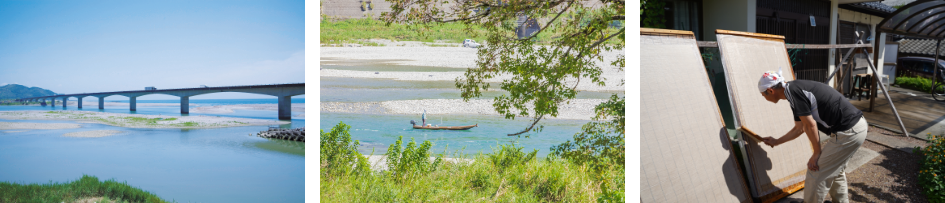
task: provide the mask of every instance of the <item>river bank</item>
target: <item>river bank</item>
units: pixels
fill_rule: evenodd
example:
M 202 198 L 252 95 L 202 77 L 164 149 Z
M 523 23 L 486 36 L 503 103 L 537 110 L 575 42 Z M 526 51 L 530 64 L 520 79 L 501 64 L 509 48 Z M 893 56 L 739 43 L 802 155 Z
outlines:
M 359 65 L 372 64 L 399 65 L 404 67 L 415 66 L 424 66 L 456 68 L 456 72 L 426 72 L 422 71 L 406 72 L 340 70 L 327 68 L 320 68 L 320 77 L 365 78 L 389 79 L 415 81 L 453 81 L 458 78 L 463 78 L 465 69 L 476 68 L 477 49 L 460 47 L 427 47 L 419 46 L 415 47 L 386 46 L 382 47 L 320 47 L 320 65 L 355 66 Z M 598 86 L 587 79 L 567 78 L 564 83 L 571 86 L 579 81 L 576 89 L 582 91 L 622 91 L 626 89 L 620 82 L 625 79 L 625 72 L 608 63 L 625 54 L 623 50 L 602 51 L 601 55 L 605 62 L 596 62 L 597 66 L 601 68 L 601 76 L 605 83 L 605 86 Z M 513 78 L 508 75 L 498 75 L 493 78 L 487 79 L 482 82 L 496 83 Z
M 401 100 L 378 102 L 356 102 L 352 103 L 344 102 L 325 102 L 321 103 L 321 112 L 348 113 L 371 114 L 406 115 L 419 115 L 426 110 L 426 114 L 431 115 L 500 115 L 494 109 L 492 100 L 481 99 L 465 102 L 460 99 L 426 99 L 422 100 Z M 584 120 L 590 120 L 595 114 L 593 109 L 596 105 L 606 101 L 602 99 L 574 99 L 569 103 L 559 106 L 559 113 L 557 117 L 553 117 L 547 116 L 546 119 L 561 119 Z
M 19 120 L 72 120 L 87 123 L 97 123 L 120 127 L 139 128 L 213 128 L 243 126 L 264 125 L 276 125 L 289 124 L 290 122 L 282 121 L 257 119 L 228 117 L 206 116 L 176 116 L 133 114 L 99 112 L 79 111 L 65 110 L 67 111 L 0 111 L 0 119 Z

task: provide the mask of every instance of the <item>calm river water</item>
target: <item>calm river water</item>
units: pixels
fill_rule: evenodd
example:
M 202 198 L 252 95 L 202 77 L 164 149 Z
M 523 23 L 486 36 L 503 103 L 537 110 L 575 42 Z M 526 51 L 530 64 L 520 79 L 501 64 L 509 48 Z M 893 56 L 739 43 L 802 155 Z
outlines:
M 96 176 L 101 180 L 114 179 L 156 194 L 164 199 L 182 202 L 303 202 L 305 196 L 304 191 L 305 163 L 304 144 L 279 140 L 270 140 L 248 135 L 267 129 L 267 126 L 256 126 L 204 129 L 152 129 L 116 127 L 107 125 L 80 123 L 83 127 L 75 129 L 47 130 L 0 130 L 0 180 L 21 183 L 33 183 L 64 182 L 76 180 L 84 174 Z M 236 110 L 227 114 L 189 114 L 194 115 L 212 115 L 277 120 L 277 111 L 245 110 Z M 206 105 L 276 103 L 276 99 L 190 100 L 191 104 Z M 124 133 L 107 137 L 95 138 L 63 137 L 65 133 L 93 130 L 118 130 Z M 157 114 L 180 116 L 179 107 L 149 107 L 139 105 L 136 114 Z M 0 111 L 31 110 L 60 110 L 64 107 L 12 106 L 0 106 Z M 0 120 L 0 122 L 75 123 L 71 121 L 29 120 Z M 304 127 L 305 119 L 293 117 L 291 123 L 280 127 Z M 105 112 L 128 113 L 127 107 L 106 107 Z M 83 111 L 98 111 L 96 102 L 85 102 Z M 170 100 L 148 101 L 139 99 L 138 103 L 174 103 Z M 304 98 L 293 98 L 293 103 L 304 103 Z M 65 109 L 77 110 L 74 106 Z

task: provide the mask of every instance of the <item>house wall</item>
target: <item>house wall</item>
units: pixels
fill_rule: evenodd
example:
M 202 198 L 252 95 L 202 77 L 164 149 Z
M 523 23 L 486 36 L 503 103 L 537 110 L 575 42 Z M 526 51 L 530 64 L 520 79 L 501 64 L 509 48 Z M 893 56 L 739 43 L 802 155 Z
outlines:
M 755 20 L 756 12 L 756 4 L 755 0 L 705 0 L 703 3 L 703 35 L 705 41 L 717 41 L 715 33 L 716 29 L 751 32 L 756 32 L 756 24 Z
M 872 46 L 876 43 L 885 44 L 886 34 L 884 33 L 877 37 L 871 35 L 875 35 L 875 29 L 877 26 L 884 18 L 862 13 L 848 10 L 844 9 L 838 9 L 839 20 L 857 23 L 866 24 L 870 25 L 870 34 L 874 40 L 870 42 Z M 886 46 L 880 46 L 878 51 L 880 52 L 878 59 L 874 59 L 881 62 L 877 68 L 879 74 L 883 76 L 883 65 L 882 61 L 885 61 L 885 54 Z M 873 71 L 868 68 L 863 72 L 868 73 L 872 73 Z

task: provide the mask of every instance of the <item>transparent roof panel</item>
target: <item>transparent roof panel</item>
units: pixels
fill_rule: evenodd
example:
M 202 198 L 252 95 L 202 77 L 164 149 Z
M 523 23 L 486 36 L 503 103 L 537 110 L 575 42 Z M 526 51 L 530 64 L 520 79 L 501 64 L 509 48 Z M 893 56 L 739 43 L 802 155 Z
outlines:
M 909 31 L 912 33 L 917 33 L 921 35 L 928 35 L 932 33 L 933 33 L 933 31 L 942 26 L 945 25 L 945 15 L 940 15 L 940 17 L 935 21 L 931 22 L 931 23 L 924 26 L 920 25 L 921 26 L 917 26 L 913 29 Z
M 916 15 L 909 18 L 902 22 L 900 26 L 895 30 L 903 32 L 907 32 L 909 28 L 917 25 L 922 27 L 921 23 L 929 23 L 932 21 L 926 21 L 926 18 L 929 17 L 935 18 L 935 15 L 940 15 L 945 9 L 945 4 L 941 4 L 937 5 L 928 7 L 929 10 L 923 10 L 916 14 Z
M 929 26 L 941 19 L 945 16 L 945 4 L 942 4 L 943 7 L 939 7 L 923 13 L 913 18 L 908 21 L 913 21 L 917 23 L 908 23 L 910 22 L 905 23 L 901 29 L 908 29 L 899 31 L 906 31 L 912 33 L 917 33 L 924 28 Z M 919 17 L 923 15 L 925 17 Z M 932 11 L 933 13 L 928 14 Z
M 888 21 L 879 28 L 890 31 L 896 29 L 894 28 L 909 17 L 918 12 L 920 12 L 930 7 L 945 4 L 945 2 L 927 1 L 929 2 L 923 2 L 910 6 L 908 5 L 901 8 L 894 13 L 895 15 L 888 19 Z

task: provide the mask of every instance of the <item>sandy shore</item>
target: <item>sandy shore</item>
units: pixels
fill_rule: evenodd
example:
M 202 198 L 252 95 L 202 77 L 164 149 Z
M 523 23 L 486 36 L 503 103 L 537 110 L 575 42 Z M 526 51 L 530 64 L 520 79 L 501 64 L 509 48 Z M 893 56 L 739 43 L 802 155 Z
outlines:
M 364 155 L 368 160 L 368 162 L 371 166 L 372 170 L 377 171 L 385 171 L 388 169 L 387 164 L 387 156 L 381 155 Z M 459 163 L 472 163 L 473 161 L 472 159 L 452 158 L 444 158 L 442 159 L 444 162 Z M 430 161 L 435 160 L 435 157 L 430 157 Z
M 69 137 L 82 137 L 89 138 L 104 137 L 122 133 L 122 131 L 110 130 L 97 130 L 93 131 L 87 131 L 77 132 L 67 133 L 62 136 Z
M 99 112 L 77 111 L 66 110 L 68 111 L 0 111 L 0 119 L 23 120 L 72 120 L 89 123 L 98 123 L 121 127 L 140 128 L 209 128 L 241 126 L 262 125 L 278 125 L 291 123 L 286 121 L 226 117 L 208 116 L 168 116 L 136 114 L 128 114 Z
M 360 102 L 356 103 L 336 102 L 327 102 L 321 103 L 321 112 L 357 113 L 370 114 L 382 114 L 419 115 L 425 110 L 428 115 L 499 115 L 494 109 L 492 100 L 471 100 L 468 102 L 464 102 L 460 99 L 428 99 L 424 100 L 403 100 L 379 102 Z M 559 106 L 559 112 L 558 117 L 545 117 L 548 119 L 564 119 L 589 120 L 595 115 L 593 110 L 596 105 L 606 101 L 602 99 L 574 99 L 570 103 Z
M 12 122 L 0 122 L 0 130 L 28 129 L 63 129 L 80 128 L 81 126 L 80 124 L 62 123 L 34 123 Z M 6 131 L 9 132 L 24 132 L 22 131 Z
M 227 105 L 207 106 L 203 106 L 190 109 L 190 113 L 232 113 L 236 110 L 257 110 L 278 111 L 278 104 L 241 104 L 239 105 Z M 305 103 L 291 103 L 291 109 L 294 116 L 304 117 L 305 107 Z
M 409 47 L 387 46 L 385 47 L 320 47 L 320 65 L 349 65 L 373 61 L 377 63 L 392 64 L 410 66 L 428 66 L 462 68 L 476 68 L 476 49 L 459 47 Z M 457 78 L 461 78 L 464 74 L 463 69 L 456 72 L 397 72 L 363 71 L 328 69 L 320 69 L 320 77 L 367 78 L 379 78 L 414 81 L 453 81 Z M 625 77 L 625 71 L 619 71 L 617 67 L 608 63 L 625 54 L 624 50 L 606 51 L 601 54 L 606 63 L 596 62 L 602 70 L 601 74 L 606 86 L 600 86 L 591 83 L 589 79 L 582 79 L 576 89 L 583 91 L 618 91 L 625 90 L 624 86 L 619 84 Z M 508 75 L 501 75 L 484 82 L 500 82 L 513 78 Z M 566 84 L 573 84 L 579 80 L 575 78 L 566 79 Z

